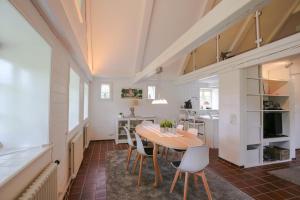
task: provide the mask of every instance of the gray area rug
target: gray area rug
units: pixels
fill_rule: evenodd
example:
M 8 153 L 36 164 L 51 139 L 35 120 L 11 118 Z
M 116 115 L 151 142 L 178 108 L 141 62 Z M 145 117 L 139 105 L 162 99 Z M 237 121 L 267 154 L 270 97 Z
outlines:
M 274 170 L 267 173 L 269 173 L 282 179 L 286 180 L 295 184 L 300 185 L 300 166 L 296 166 L 298 167 L 291 167 L 284 169 Z
M 179 200 L 183 199 L 183 193 L 184 175 L 178 181 L 172 194 L 169 193 L 170 187 L 176 171 L 166 160 L 159 158 L 158 162 L 160 167 L 161 173 L 163 177 L 163 181 L 158 188 L 153 188 L 154 174 L 152 160 L 148 158 L 146 163 L 143 167 L 143 173 L 141 186 L 137 188 L 138 166 L 134 176 L 125 170 L 127 151 L 111 151 L 113 152 L 108 152 L 106 161 L 107 179 L 107 200 L 137 200 L 154 199 L 165 200 L 170 199 L 175 200 Z M 212 171 L 210 170 L 206 170 L 206 175 L 210 189 L 213 195 L 213 199 L 232 200 L 247 200 L 252 198 L 235 187 Z M 194 187 L 193 175 L 189 177 L 188 199 L 208 199 L 200 177 L 199 178 L 199 189 Z M 131 158 L 135 157 L 134 153 Z M 134 164 L 131 160 L 131 165 Z M 132 166 L 129 167 L 132 169 Z

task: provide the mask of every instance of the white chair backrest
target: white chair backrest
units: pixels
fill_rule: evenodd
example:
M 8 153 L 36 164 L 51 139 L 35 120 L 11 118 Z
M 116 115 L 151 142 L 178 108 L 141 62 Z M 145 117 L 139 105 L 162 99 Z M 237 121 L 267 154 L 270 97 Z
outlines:
M 144 147 L 142 141 L 140 137 L 136 132 L 135 134 L 137 146 L 137 149 L 138 153 L 139 153 L 143 155 L 147 155 L 145 152 Z
M 193 147 L 189 147 L 185 153 L 184 154 L 180 164 L 179 168 L 181 171 L 193 173 L 203 170 L 209 163 L 209 150 L 208 146 L 204 145 L 203 146 Z
M 134 146 L 130 133 L 127 127 L 123 127 L 127 135 L 127 141 L 128 145 L 133 146 Z
M 176 128 L 180 130 L 183 130 L 183 125 L 177 125 L 177 127 Z
M 151 121 L 144 120 L 142 123 L 142 125 L 152 125 L 154 123 Z
M 190 128 L 186 131 L 197 136 L 198 134 L 198 129 L 192 128 Z

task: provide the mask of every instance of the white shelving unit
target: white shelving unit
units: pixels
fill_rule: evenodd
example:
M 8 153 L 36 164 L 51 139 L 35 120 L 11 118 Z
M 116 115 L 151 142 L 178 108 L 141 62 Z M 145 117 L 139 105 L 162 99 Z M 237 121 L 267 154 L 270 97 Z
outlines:
M 266 160 L 265 155 L 265 148 L 274 146 L 287 149 L 291 152 L 290 137 L 290 123 L 289 90 L 290 92 L 289 80 L 271 79 L 264 77 L 263 66 L 253 66 L 244 70 L 246 89 L 245 95 L 246 105 L 245 115 L 246 135 L 245 139 L 246 143 L 245 167 L 250 167 L 281 162 L 287 161 L 291 160 L 291 155 L 289 152 L 289 158 L 285 160 Z M 265 113 L 282 113 L 282 131 L 284 136 L 279 137 L 265 138 L 264 135 L 264 125 L 265 127 L 264 117 Z M 270 110 L 264 108 L 264 101 L 271 101 L 280 105 L 280 109 L 274 109 Z
M 123 143 L 127 143 L 127 135 L 124 129 L 124 127 L 127 127 L 130 132 L 132 138 L 136 137 L 134 135 L 135 127 L 140 124 L 144 121 L 151 121 L 154 123 L 156 122 L 156 118 L 154 117 L 139 117 L 129 118 L 125 117 L 123 118 L 119 118 L 117 121 L 117 123 L 116 128 L 117 126 L 116 134 L 116 138 L 115 140 L 116 144 Z

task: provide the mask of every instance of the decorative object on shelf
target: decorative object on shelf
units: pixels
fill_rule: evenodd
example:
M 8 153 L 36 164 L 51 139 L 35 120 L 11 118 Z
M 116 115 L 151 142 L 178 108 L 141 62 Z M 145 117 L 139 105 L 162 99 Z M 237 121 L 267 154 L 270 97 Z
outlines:
M 227 59 L 236 56 L 230 51 L 226 52 L 221 52 L 220 55 L 220 60 L 226 60 Z
M 121 96 L 122 98 L 137 99 L 142 99 L 143 94 L 143 90 L 141 89 L 135 89 L 131 88 L 125 89 L 123 88 L 121 91 Z
M 164 133 L 169 131 L 172 132 L 173 126 L 174 125 L 172 121 L 170 120 L 163 120 L 160 122 L 160 126 L 161 132 L 162 132 Z
M 129 101 L 129 105 L 130 115 L 129 117 L 135 117 L 135 107 L 139 105 L 139 103 L 137 99 L 132 99 Z
M 161 98 L 160 93 L 159 91 L 157 97 L 159 98 L 154 99 L 152 102 L 152 104 L 157 104 L 155 105 L 160 104 L 168 104 L 168 102 L 165 98 Z M 162 73 L 163 71 L 162 67 L 158 67 L 160 68 L 157 68 L 156 73 L 158 75 Z M 161 85 L 160 83 L 158 84 Z M 160 82 L 160 80 L 158 81 Z
M 192 106 L 191 99 L 190 99 L 184 102 L 184 108 L 187 109 L 192 109 Z

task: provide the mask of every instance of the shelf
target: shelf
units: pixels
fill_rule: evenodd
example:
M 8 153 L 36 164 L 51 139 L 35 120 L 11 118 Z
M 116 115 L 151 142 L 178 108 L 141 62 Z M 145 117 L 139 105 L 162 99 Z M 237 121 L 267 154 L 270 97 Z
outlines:
M 281 137 L 267 138 L 262 139 L 267 142 L 283 142 L 291 140 L 289 139 L 291 138 L 287 136 L 285 137 Z
M 269 161 L 263 161 L 263 164 L 261 165 L 266 165 L 273 164 L 282 163 L 291 161 L 291 159 L 285 159 L 287 160 L 283 160 Z
M 287 95 L 280 95 L 266 94 L 247 94 L 247 96 L 259 96 L 272 97 L 290 97 Z
M 290 81 L 286 80 L 275 79 L 271 79 L 257 78 L 247 77 L 247 79 L 258 80 L 266 81 L 273 82 L 283 82 L 287 83 Z
M 262 112 L 289 112 L 289 110 L 262 110 Z
M 289 110 L 247 110 L 247 112 L 289 112 Z

